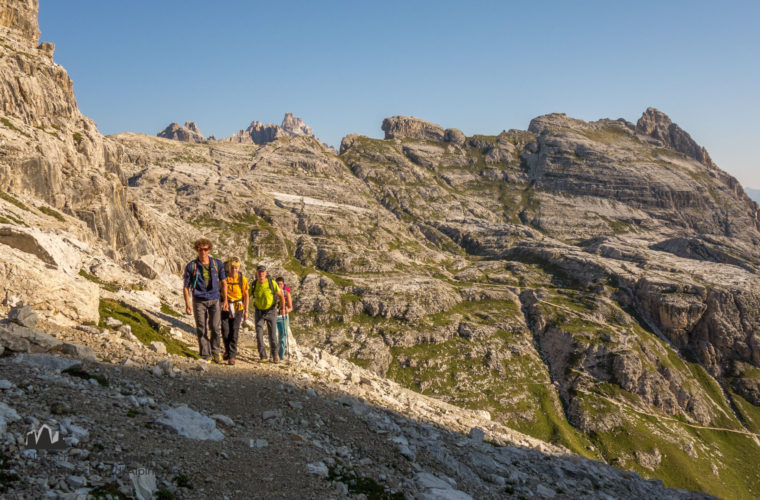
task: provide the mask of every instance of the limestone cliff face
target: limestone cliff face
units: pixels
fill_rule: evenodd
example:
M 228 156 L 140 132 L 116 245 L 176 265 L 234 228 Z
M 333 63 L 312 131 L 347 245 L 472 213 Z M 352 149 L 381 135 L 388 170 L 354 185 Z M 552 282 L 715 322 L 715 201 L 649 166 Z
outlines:
M 546 115 L 532 120 L 528 129 L 537 135 L 536 145 L 523 156 L 529 177 L 536 187 L 575 196 L 589 196 L 618 202 L 645 213 L 652 218 L 704 234 L 715 234 L 755 243 L 760 242 L 758 206 L 745 195 L 736 179 L 715 167 L 706 152 L 664 114 L 651 108 L 644 113 L 637 127 L 624 121 L 601 120 L 589 123 L 559 114 Z M 631 214 L 631 220 L 644 223 L 641 217 Z M 548 226 L 550 221 L 537 222 Z M 649 144 L 654 136 L 656 144 Z
M 72 83 L 65 70 L 52 61 L 52 44 L 45 43 L 38 45 L 39 31 L 37 21 L 38 1 L 3 1 L 1 11 L 2 29 L 0 33 L 0 100 L 2 111 L 0 158 L 0 189 L 7 192 L 21 194 L 41 200 L 58 210 L 83 220 L 91 230 L 91 234 L 105 243 L 114 256 L 134 258 L 134 254 L 154 253 L 163 254 L 168 251 L 155 244 L 162 239 L 152 222 L 135 216 L 146 213 L 125 188 L 126 178 L 120 166 L 123 157 L 122 146 L 103 138 L 92 121 L 80 113 L 74 95 Z
M 0 0 L 0 25 L 7 35 L 20 41 L 29 41 L 36 43 L 40 36 L 40 31 L 38 26 L 37 17 L 39 7 L 38 0 Z

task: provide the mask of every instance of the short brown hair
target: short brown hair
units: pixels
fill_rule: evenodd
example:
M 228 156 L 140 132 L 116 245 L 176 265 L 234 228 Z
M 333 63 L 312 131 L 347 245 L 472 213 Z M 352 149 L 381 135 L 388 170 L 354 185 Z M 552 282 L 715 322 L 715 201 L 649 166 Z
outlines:
M 205 238 L 200 238 L 194 242 L 194 249 L 197 249 L 196 250 L 201 247 L 207 246 L 209 248 L 209 252 L 213 247 L 212 243 L 209 239 Z

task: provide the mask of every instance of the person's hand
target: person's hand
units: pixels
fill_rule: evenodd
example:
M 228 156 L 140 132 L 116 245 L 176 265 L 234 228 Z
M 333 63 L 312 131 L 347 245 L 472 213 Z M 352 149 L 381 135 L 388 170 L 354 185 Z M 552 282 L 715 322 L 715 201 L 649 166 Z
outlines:
M 190 305 L 188 304 L 186 304 L 186 311 L 185 311 L 187 315 L 191 315 L 192 313 L 192 309 Z
M 248 312 L 246 309 L 244 312 L 243 320 L 246 321 L 248 320 Z
M 229 309 L 229 303 L 226 299 L 222 305 L 222 310 L 224 311 L 228 311 Z

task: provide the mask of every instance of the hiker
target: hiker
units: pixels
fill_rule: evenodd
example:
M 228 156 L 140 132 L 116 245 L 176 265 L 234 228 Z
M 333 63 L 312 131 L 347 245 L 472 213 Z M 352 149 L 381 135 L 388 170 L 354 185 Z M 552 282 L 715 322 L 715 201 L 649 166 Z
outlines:
M 266 266 L 259 264 L 256 271 L 256 280 L 253 286 L 253 301 L 255 308 L 255 323 L 260 362 L 266 362 L 268 358 L 264 341 L 264 330 L 265 324 L 268 329 L 271 355 L 271 359 L 274 363 L 278 363 L 280 359 L 277 346 L 276 335 L 277 307 L 277 298 L 284 304 L 285 300 L 281 290 L 277 284 L 268 275 Z
M 240 271 L 241 263 L 238 257 L 232 257 L 224 264 L 227 278 L 227 297 L 229 305 L 228 311 L 222 311 L 222 335 L 225 352 L 223 358 L 230 365 L 234 365 L 236 360 L 239 332 L 242 322 L 248 319 L 249 303 L 248 280 Z
M 279 302 L 278 306 L 279 310 L 279 314 L 277 320 L 277 326 L 279 341 L 279 358 L 284 361 L 287 350 L 287 345 L 289 329 L 289 314 L 293 309 L 292 299 L 289 288 L 285 283 L 283 277 L 277 277 L 276 282 L 284 297 L 284 302 Z
M 196 325 L 196 333 L 199 344 L 199 354 L 204 361 L 208 362 L 213 358 L 214 363 L 221 363 L 220 331 L 221 327 L 221 311 L 228 311 L 226 276 L 224 267 L 221 261 L 209 255 L 213 245 L 207 238 L 200 238 L 193 244 L 199 256 L 187 264 L 184 274 L 184 286 L 183 290 L 186 306 L 186 314 L 193 314 Z

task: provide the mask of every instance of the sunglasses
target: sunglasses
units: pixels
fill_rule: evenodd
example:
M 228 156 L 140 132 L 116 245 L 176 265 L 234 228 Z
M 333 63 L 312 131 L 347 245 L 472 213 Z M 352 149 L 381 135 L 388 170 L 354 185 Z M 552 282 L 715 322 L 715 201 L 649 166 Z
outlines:
M 197 248 L 197 251 L 202 252 L 208 252 L 210 249 L 207 247 L 203 247 L 201 248 Z

